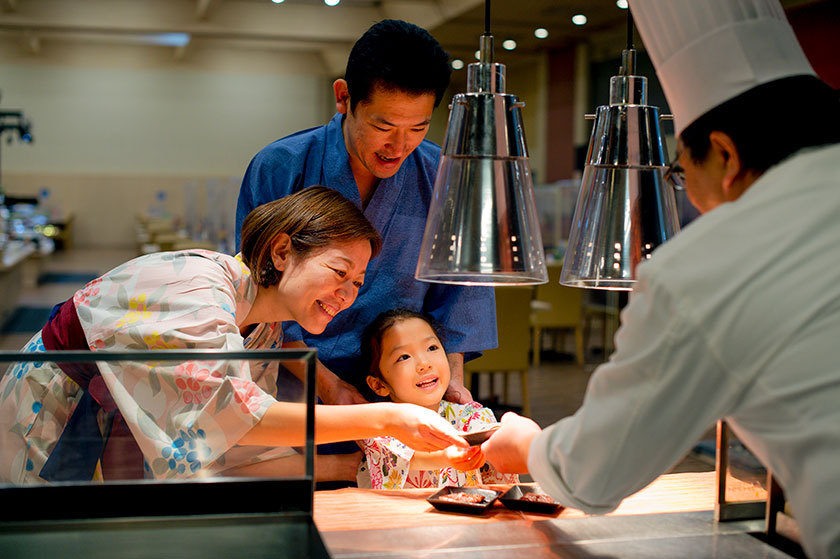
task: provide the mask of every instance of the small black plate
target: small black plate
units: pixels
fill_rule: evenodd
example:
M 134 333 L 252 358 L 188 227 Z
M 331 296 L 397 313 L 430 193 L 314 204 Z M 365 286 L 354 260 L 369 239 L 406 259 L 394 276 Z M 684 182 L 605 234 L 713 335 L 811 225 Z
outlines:
M 523 500 L 524 496 L 531 493 L 540 494 L 545 494 L 539 488 L 521 485 L 515 485 L 501 496 L 499 499 L 505 507 L 513 510 L 517 510 L 525 512 L 534 512 L 538 513 L 551 514 L 555 513 L 563 507 L 557 502 L 547 503 L 535 501 Z
M 472 514 L 481 514 L 488 510 L 502 492 L 487 489 L 475 488 L 451 487 L 445 487 L 428 498 L 427 501 L 437 509 L 442 511 Z M 481 494 L 484 498 L 484 502 L 480 503 L 467 503 L 441 500 L 442 496 L 454 493 Z
M 462 435 L 463 438 L 467 441 L 470 446 L 476 446 L 481 444 L 488 439 L 489 439 L 492 434 L 502 426 L 500 424 L 496 424 L 483 430 L 475 431 Z

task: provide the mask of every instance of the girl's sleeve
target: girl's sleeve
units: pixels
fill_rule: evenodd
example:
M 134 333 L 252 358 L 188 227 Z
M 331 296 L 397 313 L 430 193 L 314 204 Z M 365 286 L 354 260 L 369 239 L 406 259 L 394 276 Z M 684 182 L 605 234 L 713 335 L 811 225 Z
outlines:
M 409 473 L 410 464 L 414 451 L 396 439 L 389 437 L 378 437 L 361 441 L 360 445 L 365 455 L 365 459 L 370 480 L 370 489 L 403 489 Z

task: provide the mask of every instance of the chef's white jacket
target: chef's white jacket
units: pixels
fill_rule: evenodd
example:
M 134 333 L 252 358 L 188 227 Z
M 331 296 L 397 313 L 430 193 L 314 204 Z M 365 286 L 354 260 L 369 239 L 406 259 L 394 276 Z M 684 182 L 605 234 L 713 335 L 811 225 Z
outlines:
M 546 429 L 531 444 L 528 463 L 531 475 L 546 491 L 564 504 L 593 513 L 606 513 L 675 464 L 717 419 L 726 418 L 737 435 L 778 478 L 799 523 L 805 549 L 813 557 L 840 557 L 840 266 L 840 144 L 801 151 L 765 172 L 737 201 L 724 204 L 697 219 L 638 268 L 638 281 L 621 318 L 612 358 L 593 373 L 581 409 Z

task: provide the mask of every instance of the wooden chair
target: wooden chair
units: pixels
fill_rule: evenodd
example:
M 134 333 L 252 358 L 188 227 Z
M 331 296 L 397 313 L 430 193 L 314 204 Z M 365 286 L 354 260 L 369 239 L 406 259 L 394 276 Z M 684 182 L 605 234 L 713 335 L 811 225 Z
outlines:
M 585 289 L 567 287 L 559 284 L 559 277 L 562 266 L 558 264 L 548 266 L 549 282 L 536 286 L 536 293 L 530 317 L 530 322 L 533 332 L 532 341 L 533 365 L 539 365 L 542 346 L 542 338 L 544 331 L 565 329 L 573 331 L 575 338 L 575 352 L 577 365 L 584 366 L 584 355 L 584 297 Z
M 472 391 L 473 375 L 491 373 L 491 392 L 495 392 L 495 373 L 502 373 L 504 379 L 502 403 L 509 404 L 508 377 L 510 373 L 518 373 L 520 377 L 522 398 L 522 409 L 525 416 L 530 415 L 530 405 L 528 381 L 530 336 L 530 304 L 533 297 L 533 287 L 497 287 L 495 291 L 498 339 L 499 344 L 497 348 L 485 351 L 480 358 L 465 363 L 464 372 L 466 387 Z M 480 388 L 476 382 L 476 392 Z M 478 400 L 478 394 L 473 395 Z

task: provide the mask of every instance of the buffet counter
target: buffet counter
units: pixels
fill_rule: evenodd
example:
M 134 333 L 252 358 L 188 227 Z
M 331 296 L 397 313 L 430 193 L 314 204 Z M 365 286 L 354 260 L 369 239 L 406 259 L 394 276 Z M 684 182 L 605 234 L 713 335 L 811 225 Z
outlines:
M 789 557 L 746 533 L 762 531 L 764 521 L 718 523 L 714 520 L 715 472 L 664 474 L 646 488 L 625 500 L 617 510 L 607 516 L 588 516 L 575 509 L 563 509 L 552 516 L 508 510 L 498 502 L 482 516 L 438 512 L 426 500 L 436 489 L 389 491 L 375 491 L 350 488 L 331 491 L 316 491 L 314 498 L 314 520 L 333 558 L 379 557 L 389 559 L 416 557 L 461 557 L 480 558 L 527 557 L 531 559 L 566 557 Z

